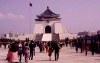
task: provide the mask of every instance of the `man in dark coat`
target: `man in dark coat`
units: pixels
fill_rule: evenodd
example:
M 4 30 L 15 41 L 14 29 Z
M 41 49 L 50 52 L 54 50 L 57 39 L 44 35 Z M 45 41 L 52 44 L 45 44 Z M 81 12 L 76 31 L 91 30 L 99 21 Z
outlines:
M 75 47 L 76 53 L 78 53 L 79 45 L 79 41 L 78 40 L 79 38 L 75 39 L 73 39 L 75 43 Z
M 69 39 L 67 38 L 66 37 L 65 42 L 66 48 L 68 45 L 68 43 Z
M 30 51 L 30 55 L 29 60 L 31 57 L 31 61 L 33 58 L 33 53 L 35 56 L 35 48 L 36 46 L 34 42 L 32 40 L 31 43 L 29 45 Z
M 58 42 L 57 41 L 53 41 L 52 43 L 54 52 L 55 57 L 55 61 L 57 61 L 59 58 L 59 54 L 60 46 Z
M 92 36 L 91 37 L 91 50 L 93 56 L 94 54 L 94 53 L 96 50 L 96 35 Z

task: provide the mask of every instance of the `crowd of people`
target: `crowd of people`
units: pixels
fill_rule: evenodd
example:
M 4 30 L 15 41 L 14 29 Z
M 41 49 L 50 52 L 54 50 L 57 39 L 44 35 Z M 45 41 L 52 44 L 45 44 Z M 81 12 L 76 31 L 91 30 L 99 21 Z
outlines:
M 59 57 L 59 54 L 60 50 L 64 44 L 67 48 L 68 44 L 69 46 L 74 48 L 77 54 L 80 50 L 80 53 L 85 53 L 85 55 L 87 55 L 89 50 L 93 56 L 95 53 L 100 53 L 100 34 L 95 34 L 97 35 L 93 35 L 89 36 L 90 35 L 79 36 L 78 38 L 70 39 L 67 38 L 62 42 L 54 40 L 54 41 L 43 42 L 30 40 L 22 41 L 18 40 L 18 41 L 11 42 L 8 47 L 9 48 L 7 56 L 6 60 L 7 59 L 9 63 L 21 63 L 22 61 L 23 56 L 25 59 L 25 63 L 27 63 L 30 61 L 28 60 L 33 60 L 33 58 L 35 55 L 35 48 L 37 47 L 39 48 L 39 52 L 42 53 L 48 53 L 48 57 L 51 62 L 52 57 L 51 59 L 52 53 L 54 53 L 55 61 L 58 61 Z M 4 47 L 5 48 L 6 48 L 5 44 Z
M 35 55 L 35 48 L 38 47 L 39 47 L 40 52 L 39 50 L 40 54 L 41 52 L 48 53 L 49 60 L 51 61 L 51 57 L 53 52 L 54 52 L 55 61 L 57 61 L 59 58 L 59 53 L 60 47 L 59 42 L 55 41 L 43 42 L 38 42 L 40 41 L 36 42 L 32 40 L 30 41 L 23 42 L 19 41 L 16 41 L 10 44 L 9 44 L 8 48 L 9 48 L 6 60 L 9 62 L 7 63 L 21 63 L 22 61 L 23 56 L 25 60 L 25 63 L 29 63 L 29 60 L 33 60 L 33 58 Z
M 94 35 L 90 35 L 92 36 L 87 35 L 83 36 L 79 36 L 78 38 L 75 38 L 71 40 L 67 40 L 66 38 L 67 41 L 71 47 L 75 47 L 76 53 L 80 52 L 79 51 L 79 49 L 82 54 L 84 51 L 86 56 L 88 53 L 88 51 L 91 52 L 92 56 L 93 55 L 96 53 L 100 54 L 100 34 L 96 34 Z M 69 41 L 70 42 L 68 42 L 68 41 Z

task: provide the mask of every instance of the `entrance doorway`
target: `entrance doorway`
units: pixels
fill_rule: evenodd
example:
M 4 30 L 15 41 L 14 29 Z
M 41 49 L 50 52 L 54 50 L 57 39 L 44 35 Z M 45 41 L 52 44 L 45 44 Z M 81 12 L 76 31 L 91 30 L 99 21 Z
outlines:
M 51 33 L 51 25 L 50 27 L 49 25 L 45 27 L 45 33 Z

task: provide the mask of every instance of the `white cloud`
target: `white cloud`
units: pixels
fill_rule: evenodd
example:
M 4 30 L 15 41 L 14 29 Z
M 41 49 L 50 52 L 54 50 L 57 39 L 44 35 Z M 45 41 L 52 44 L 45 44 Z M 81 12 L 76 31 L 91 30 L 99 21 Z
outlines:
M 8 19 L 23 19 L 25 17 L 23 15 L 19 15 L 11 13 L 8 13 L 7 15 Z
M 18 20 L 22 20 L 26 17 L 24 15 L 11 13 L 4 13 L 0 12 L 0 19 L 5 19 Z

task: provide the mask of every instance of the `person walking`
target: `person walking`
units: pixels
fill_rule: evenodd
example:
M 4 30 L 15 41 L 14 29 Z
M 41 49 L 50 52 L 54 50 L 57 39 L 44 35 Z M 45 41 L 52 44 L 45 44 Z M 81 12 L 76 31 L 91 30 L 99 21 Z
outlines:
M 48 42 L 48 53 L 49 59 L 51 62 L 51 58 L 53 50 L 52 43 L 50 42 Z
M 47 54 L 49 49 L 48 47 L 48 43 L 45 43 L 45 50 Z
M 43 45 L 40 41 L 39 43 L 38 46 L 39 44 L 40 53 L 44 52 L 43 51 Z
M 19 42 L 19 47 L 18 51 L 19 59 L 20 63 L 21 63 L 23 51 L 21 42 L 20 44 Z
M 36 46 L 34 42 L 32 40 L 31 43 L 29 45 L 30 51 L 30 55 L 29 59 L 33 60 L 33 54 L 35 57 L 35 48 Z
M 87 57 L 87 53 L 89 48 L 88 42 L 90 37 L 87 35 L 86 34 L 84 38 L 85 42 L 85 54 Z
M 52 42 L 53 48 L 54 49 L 55 61 L 58 61 L 59 57 L 59 53 L 60 47 L 59 43 L 57 41 L 53 41 L 55 42 Z
M 95 53 L 97 44 L 95 43 L 97 42 L 96 39 L 96 35 L 92 35 L 94 36 L 91 36 L 91 52 L 93 56 L 94 54 Z
M 79 43 L 78 39 L 79 39 L 78 37 L 77 39 L 73 39 L 74 41 L 76 53 L 78 53 Z
M 35 50 L 36 44 L 33 40 L 33 54 L 35 57 Z
M 28 63 L 29 55 L 29 50 L 28 43 L 25 44 L 24 53 L 25 59 L 25 63 Z
M 12 45 L 11 43 L 11 46 L 8 52 L 7 57 L 8 63 L 19 63 L 18 52 L 18 44 L 17 43 L 13 43 Z
M 69 39 L 67 38 L 66 37 L 65 42 L 66 48 L 68 45 L 68 43 Z

